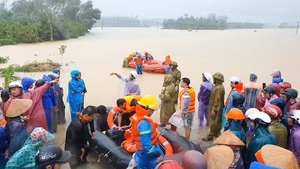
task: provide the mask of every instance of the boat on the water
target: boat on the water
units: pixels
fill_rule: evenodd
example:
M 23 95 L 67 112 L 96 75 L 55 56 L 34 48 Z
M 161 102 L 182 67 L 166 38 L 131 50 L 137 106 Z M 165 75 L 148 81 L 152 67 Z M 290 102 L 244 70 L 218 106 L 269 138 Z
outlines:
M 98 162 L 102 160 L 109 164 L 112 168 L 119 169 L 125 169 L 128 167 L 129 163 L 132 158 L 132 153 L 129 153 L 121 143 L 125 140 L 124 133 L 117 130 L 112 130 L 110 129 L 104 134 L 99 131 L 96 131 L 96 139 L 92 140 L 91 143 L 92 152 L 93 157 L 99 159 Z M 171 146 L 174 153 L 165 159 L 168 160 L 173 160 L 182 165 L 182 158 L 184 153 L 189 150 L 195 150 L 203 153 L 199 145 L 197 145 L 191 142 L 184 137 L 163 127 L 158 127 L 159 132 L 160 131 L 161 135 L 165 140 L 160 142 L 163 143 L 166 139 Z M 165 150 L 163 145 L 161 143 L 161 146 L 165 154 L 167 153 Z
M 143 64 L 144 67 L 143 72 L 152 73 L 164 73 L 164 74 L 166 73 L 165 68 L 165 64 L 164 66 L 162 61 L 153 60 L 149 60 L 147 61 Z M 129 68 L 136 69 L 136 64 L 132 59 L 129 63 Z

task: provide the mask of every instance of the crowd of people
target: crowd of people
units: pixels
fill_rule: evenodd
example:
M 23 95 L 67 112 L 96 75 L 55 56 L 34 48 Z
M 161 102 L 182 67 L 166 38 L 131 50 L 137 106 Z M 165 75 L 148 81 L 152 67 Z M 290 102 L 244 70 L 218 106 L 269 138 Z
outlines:
M 45 76 L 37 81 L 26 77 L 20 82 L 11 82 L 8 89 L 1 90 L 2 112 L 0 116 L 0 168 L 14 169 L 19 168 L 52 168 L 59 169 L 62 164 L 69 162 L 71 168 L 74 169 L 88 162 L 87 157 L 91 150 L 90 145 L 91 141 L 97 137 L 95 130 L 102 132 L 110 129 L 119 131 L 124 134 L 125 138 L 132 138 L 136 150 L 131 149 L 129 145 L 124 145 L 124 149 L 134 154 L 128 168 L 146 168 L 153 169 L 168 165 L 190 169 L 195 168 L 202 169 L 228 168 L 232 169 L 265 168 L 299 168 L 300 158 L 300 146 L 297 142 L 300 138 L 300 106 L 297 101 L 298 93 L 289 82 L 284 82 L 281 76 L 281 72 L 277 71 L 271 75 L 273 79 L 271 84 L 261 86 L 256 83 L 259 76 L 253 73 L 250 74 L 249 83 L 244 85 L 239 77 L 230 77 L 231 90 L 225 101 L 224 75 L 218 72 L 212 75 L 207 72 L 202 74 L 202 84 L 197 96 L 195 88 L 190 86 L 191 80 L 186 77 L 182 78 L 177 62 L 169 62 L 170 69 L 167 75 L 165 75 L 162 90 L 158 97 L 160 101 L 160 124 L 155 123 L 150 117 L 159 108 L 159 101 L 154 97 L 149 95 L 141 96 L 141 90 L 137 80 L 139 72 L 131 71 L 128 77 L 124 77 L 117 73 L 110 73 L 126 83 L 124 96 L 116 101 L 116 106 L 109 111 L 105 106 L 84 106 L 84 96 L 87 91 L 86 86 L 81 77 L 81 72 L 77 70 L 71 71 L 71 79 L 68 85 L 68 94 L 67 101 L 70 107 L 71 121 L 66 131 L 65 152 L 57 146 L 43 144 L 53 141 L 54 137 L 53 133 L 57 131 L 57 124 L 65 123 L 65 106 L 63 100 L 63 90 L 59 83 L 60 74 L 59 70 L 54 70 L 53 74 Z M 175 132 L 179 128 L 185 128 L 185 138 L 190 140 L 197 99 L 199 103 L 198 116 L 198 127 L 209 127 L 209 133 L 202 141 L 214 141 L 215 146 L 211 147 L 203 154 L 193 151 L 189 151 L 184 154 L 182 161 L 182 166 L 173 161 L 167 161 L 159 143 L 160 133 L 157 126 L 166 127 L 170 125 L 171 130 Z M 267 155 L 270 151 L 274 152 L 272 156 Z M 175 110 L 179 100 L 178 110 Z
M 171 130 L 175 131 L 179 127 L 185 128 L 185 135 L 187 139 L 190 139 L 192 123 L 195 112 L 195 103 L 197 98 L 199 103 L 198 116 L 198 127 L 209 127 L 209 132 L 207 136 L 201 140 L 206 142 L 217 138 L 214 143 L 218 145 L 227 145 L 232 153 L 234 158 L 230 158 L 222 157 L 231 165 L 221 168 L 236 168 L 240 169 L 257 168 L 268 168 L 268 165 L 279 168 L 289 168 L 288 164 L 299 169 L 300 159 L 298 148 L 300 147 L 297 143 L 300 121 L 300 107 L 297 101 L 298 94 L 297 90 L 293 89 L 291 84 L 283 81 L 280 70 L 271 75 L 273 81 L 268 85 L 262 85 L 257 84 L 258 77 L 255 73 L 251 73 L 249 79 L 249 83 L 243 84 L 240 78 L 236 77 L 230 77 L 230 84 L 231 90 L 226 100 L 225 99 L 224 77 L 222 73 L 216 73 L 212 75 L 207 72 L 202 74 L 202 84 L 196 97 L 195 89 L 189 86 L 191 80 L 187 78 L 181 78 L 181 72 L 177 69 L 178 65 L 176 62 L 171 62 L 171 70 L 164 78 L 163 88 L 159 98 L 161 99 L 160 112 L 160 126 L 165 127 L 169 124 L 171 125 Z M 125 92 L 127 96 L 124 96 L 122 104 L 117 104 L 114 110 L 114 114 L 119 110 L 123 115 L 128 114 L 125 110 L 120 109 L 121 105 L 135 110 L 135 115 L 129 115 L 129 121 L 125 126 L 112 124 L 110 128 L 123 130 L 132 121 L 132 117 L 137 116 L 140 114 L 149 117 L 157 107 L 149 108 L 158 103 L 155 98 L 150 99 L 146 105 L 142 103 L 143 98 L 136 98 L 129 95 L 136 95 L 135 91 L 138 87 L 131 93 Z M 259 152 L 266 146 L 270 149 L 267 145 L 274 145 L 278 152 L 292 153 L 293 164 L 271 163 L 264 162 L 264 158 L 271 158 L 263 156 Z M 139 166 L 155 166 L 156 162 L 162 160 L 161 154 L 157 153 L 157 156 L 139 156 L 149 149 L 142 147 L 141 153 L 136 153 L 134 157 L 134 162 L 131 163 L 131 168 L 135 164 Z M 139 132 L 149 131 L 149 135 L 148 140 L 143 138 L 144 136 L 140 134 L 142 145 L 149 143 L 153 143 L 155 139 L 150 137 L 153 130 L 154 123 L 150 121 L 150 126 L 146 121 L 141 123 L 133 130 L 140 129 Z M 221 166 L 225 164 L 217 164 L 219 160 L 211 160 L 211 156 L 206 156 L 208 168 L 217 165 Z M 138 83 L 134 80 L 137 78 L 131 71 L 129 79 L 135 79 L 126 81 L 126 86 Z M 217 146 L 207 150 L 222 154 L 222 151 L 227 152 L 221 147 Z M 176 112 L 176 105 L 179 99 L 180 103 L 179 108 Z M 157 148 L 157 152 L 160 151 L 160 147 L 154 144 L 153 147 Z M 149 112 L 147 113 L 140 110 L 140 106 Z M 217 139 L 224 142 L 215 143 Z M 179 95 L 179 85 L 182 89 Z M 232 133 L 228 137 L 228 130 Z M 284 158 L 287 162 L 292 160 Z M 133 135 L 140 135 L 137 133 Z M 224 132 L 220 137 L 223 130 Z

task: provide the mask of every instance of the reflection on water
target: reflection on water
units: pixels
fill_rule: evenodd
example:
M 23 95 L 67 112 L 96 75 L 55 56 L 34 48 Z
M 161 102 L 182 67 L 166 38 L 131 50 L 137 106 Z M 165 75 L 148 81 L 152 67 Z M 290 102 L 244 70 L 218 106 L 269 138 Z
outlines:
M 250 72 L 255 72 L 259 77 L 258 82 L 261 83 L 265 82 L 270 84 L 271 80 L 270 74 L 273 73 L 273 69 L 281 70 L 284 79 L 292 84 L 294 88 L 300 90 L 300 79 L 295 77 L 295 72 L 300 62 L 300 39 L 293 29 L 268 29 L 255 31 L 250 30 L 201 31 L 194 32 L 171 30 L 159 30 L 155 28 L 104 28 L 104 30 L 95 27 L 88 35 L 83 37 L 66 41 L 52 42 L 33 44 L 22 44 L 14 46 L 8 46 L 0 47 L 0 56 L 10 56 L 9 64 L 23 64 L 30 61 L 50 59 L 61 63 L 61 59 L 58 48 L 62 45 L 66 45 L 67 49 L 63 59 L 64 64 L 61 79 L 61 83 L 65 90 L 65 99 L 67 95 L 67 86 L 70 79 L 70 70 L 77 69 L 81 71 L 88 91 L 85 98 L 85 105 L 101 105 L 113 106 L 120 93 L 121 82 L 114 76 L 108 75 L 112 72 L 116 72 L 121 74 L 127 76 L 130 70 L 121 68 L 123 59 L 130 53 L 135 51 L 151 53 L 156 60 L 163 60 L 166 55 L 170 55 L 172 60 L 178 62 L 183 77 L 190 77 L 192 86 L 198 91 L 201 83 L 201 74 L 204 72 L 222 72 L 226 80 L 224 84 L 227 94 L 229 91 L 229 78 L 232 76 L 238 76 L 247 84 Z M 157 99 L 161 89 L 164 75 L 146 73 L 136 78 L 141 85 L 142 95 L 154 95 Z M 197 130 L 197 114 L 194 120 L 194 128 L 191 139 L 200 140 L 207 134 L 205 129 Z M 18 75 L 23 77 L 27 76 L 36 79 L 41 78 L 43 73 L 19 73 Z M 62 132 L 57 138 L 61 145 L 63 144 L 65 132 Z M 154 120 L 159 122 L 159 109 L 153 116 Z M 70 122 L 70 116 L 67 105 L 66 115 Z M 63 128 L 66 126 L 59 126 Z M 7 65 L 1 65 L 3 67 Z

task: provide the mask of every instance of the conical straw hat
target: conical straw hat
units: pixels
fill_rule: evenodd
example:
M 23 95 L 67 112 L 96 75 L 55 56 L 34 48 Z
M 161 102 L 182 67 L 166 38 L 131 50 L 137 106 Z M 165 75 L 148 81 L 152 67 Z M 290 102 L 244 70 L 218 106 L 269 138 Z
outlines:
M 232 164 L 234 160 L 234 154 L 231 148 L 227 146 L 222 145 L 218 145 L 213 147 L 212 147 L 207 150 L 204 155 L 207 161 L 208 169 L 228 169 Z
M 213 143 L 217 145 L 224 145 L 241 146 L 245 146 L 245 144 L 233 133 L 231 132 L 233 131 L 228 130 L 225 132 L 216 139 Z
M 19 116 L 28 111 L 31 107 L 33 103 L 32 100 L 28 99 L 14 99 L 11 103 L 6 114 L 7 117 L 15 117 Z
M 273 145 L 264 145 L 261 150 L 262 158 L 266 165 L 273 167 L 288 169 L 299 169 L 299 165 L 295 156 L 294 153 L 281 147 Z

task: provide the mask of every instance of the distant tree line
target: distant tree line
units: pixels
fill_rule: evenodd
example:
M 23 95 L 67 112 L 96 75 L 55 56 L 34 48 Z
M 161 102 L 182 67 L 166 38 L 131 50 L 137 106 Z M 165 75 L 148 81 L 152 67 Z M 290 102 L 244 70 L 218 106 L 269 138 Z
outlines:
M 294 25 L 289 25 L 289 24 L 285 22 L 286 23 L 281 23 L 279 26 L 280 29 L 291 28 L 295 28 L 298 26 Z
M 101 19 L 101 21 L 97 22 L 98 23 L 94 26 L 98 27 L 103 25 L 105 27 L 150 27 L 150 22 L 145 22 L 140 20 L 136 17 L 120 16 L 112 16 L 110 17 L 106 17 Z
M 253 28 L 260 29 L 264 28 L 264 24 L 258 23 L 238 23 L 230 22 L 226 21 L 228 20 L 227 16 L 217 16 L 217 15 L 213 13 L 211 14 L 210 14 L 206 17 L 198 17 L 190 16 L 186 14 L 182 16 L 177 19 L 168 19 L 164 20 L 163 24 L 163 28 L 166 29 L 172 29 L 185 30 L 189 29 L 198 30 L 217 30 L 234 29 L 238 29 Z
M 88 1 L 83 3 L 79 0 L 17 0 L 12 3 L 11 9 L 7 9 L 4 4 L 0 5 L 0 45 L 10 45 L 18 43 L 31 43 L 55 40 L 62 40 L 82 36 L 92 28 L 96 21 L 101 18 L 101 11 L 93 7 L 92 1 Z

